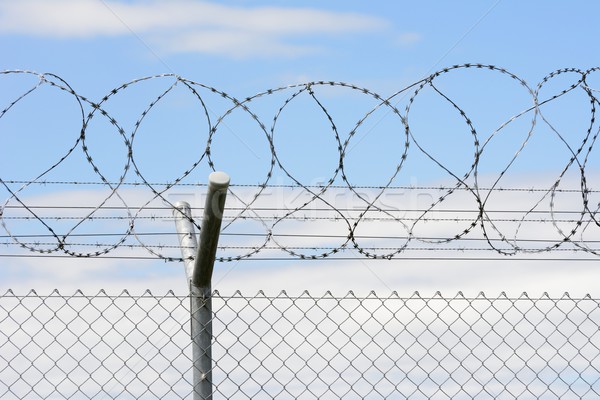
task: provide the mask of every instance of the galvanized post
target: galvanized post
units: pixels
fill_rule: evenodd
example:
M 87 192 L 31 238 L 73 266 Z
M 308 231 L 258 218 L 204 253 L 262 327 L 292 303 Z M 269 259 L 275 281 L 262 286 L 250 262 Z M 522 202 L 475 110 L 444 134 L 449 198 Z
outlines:
M 184 261 L 185 272 L 188 284 L 190 283 L 193 275 L 195 255 L 197 251 L 197 241 L 194 228 L 192 221 L 191 208 L 188 202 L 182 201 L 175 203 L 175 210 L 172 211 L 175 219 L 176 228 L 178 235 L 182 257 Z
M 210 287 L 211 280 L 219 236 L 228 186 L 230 181 L 229 176 L 223 172 L 214 172 L 209 175 L 209 181 L 200 235 L 200 240 L 194 269 L 192 279 L 192 286 L 203 287 Z
M 212 378 L 212 353 L 211 349 L 212 339 L 212 310 L 211 287 L 202 288 L 192 285 L 190 293 L 191 299 L 191 325 L 193 368 L 193 400 L 212 400 L 213 385 Z
M 230 181 L 229 176 L 222 172 L 214 172 L 209 175 L 209 181 L 200 235 L 200 244 L 197 248 L 197 254 L 194 265 L 186 264 L 186 273 L 190 287 L 191 309 L 191 332 L 192 340 L 194 400 L 212 400 L 213 385 L 212 378 L 212 355 L 211 351 L 212 337 L 212 302 L 211 281 L 228 185 Z M 195 235 L 188 204 L 187 215 L 185 204 L 177 203 L 176 222 L 184 261 L 191 259 L 188 249 L 195 241 Z M 178 221 L 177 214 L 181 215 Z M 180 229 L 184 229 L 183 233 Z

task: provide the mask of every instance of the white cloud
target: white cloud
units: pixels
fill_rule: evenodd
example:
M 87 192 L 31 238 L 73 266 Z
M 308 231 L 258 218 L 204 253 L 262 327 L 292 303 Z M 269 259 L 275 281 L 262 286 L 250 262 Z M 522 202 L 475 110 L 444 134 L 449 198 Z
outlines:
M 474 297 L 480 290 L 493 297 L 504 291 L 515 297 L 525 290 L 535 297 L 546 291 L 557 297 L 567 290 L 573 295 L 598 294 L 597 284 L 600 273 L 594 265 L 597 261 L 577 262 L 569 259 L 594 257 L 567 252 L 563 253 L 517 254 L 521 261 L 499 255 L 497 260 L 451 260 L 456 257 L 495 257 L 486 244 L 466 243 L 470 247 L 479 247 L 483 250 L 450 250 L 438 245 L 439 250 L 418 251 L 419 243 L 413 240 L 413 248 L 391 260 L 374 260 L 363 258 L 355 251 L 344 253 L 343 257 L 359 256 L 359 260 L 281 261 L 264 262 L 260 258 L 286 256 L 280 250 L 264 250 L 256 256 L 260 259 L 216 264 L 212 287 L 224 294 L 231 294 L 237 289 L 250 296 L 260 290 L 275 294 L 284 289 L 293 294 L 308 290 L 316 296 L 330 290 L 339 296 L 351 289 L 362 295 L 374 290 L 383 297 L 393 290 L 405 295 L 418 291 L 427 296 L 439 290 L 446 296 L 454 296 L 459 290 Z M 126 288 L 136 293 L 148 288 L 159 294 L 171 289 L 182 295 L 187 291 L 182 263 L 166 263 L 160 260 L 122 260 L 108 258 L 112 256 L 151 256 L 141 247 L 128 248 L 127 244 L 139 244 L 132 238 L 126 245 L 109 253 L 107 257 L 85 258 L 10 258 L 3 272 L 3 290 L 9 287 L 23 291 L 30 289 L 72 291 L 78 288 L 94 293 L 103 288 L 115 292 Z M 309 205 L 306 209 L 307 221 L 282 225 L 276 229 L 280 233 L 340 235 L 347 233 L 344 224 L 325 218 L 332 213 L 316 212 Z M 35 196 L 24 200 L 33 204 L 95 204 L 107 194 L 102 191 L 83 190 Z M 274 208 L 283 211 L 295 208 L 307 198 L 293 190 L 264 196 L 253 206 L 266 210 Z M 155 220 L 139 219 L 136 224 L 137 232 L 176 232 L 168 210 L 151 210 L 140 217 L 147 217 L 151 211 L 158 213 Z M 431 237 L 451 237 L 462 229 L 464 224 L 444 220 L 419 225 L 418 234 Z M 402 233 L 396 221 L 361 224 L 359 235 L 392 236 Z M 549 225 L 538 223 L 528 227 L 519 238 L 546 238 L 550 241 L 561 239 Z M 330 203 L 347 210 L 360 209 L 365 206 L 352 196 L 333 191 L 326 194 Z M 526 192 L 507 192 L 497 201 L 525 210 L 537 196 L 525 196 Z M 139 188 L 120 191 L 129 204 L 143 204 L 150 193 Z M 307 249 L 299 251 L 309 255 L 315 253 L 310 247 L 339 246 L 344 238 L 329 239 L 312 239 Z M 263 231 L 258 223 L 241 220 L 225 232 Z M 219 244 L 227 246 L 248 246 L 247 239 L 234 236 L 223 236 Z M 420 208 L 420 196 L 401 204 L 393 199 L 379 199 L 382 205 L 396 201 L 396 207 Z M 141 237 L 149 247 L 158 243 L 177 244 L 174 237 L 152 237 Z M 576 210 L 580 202 L 574 195 L 561 201 L 563 209 Z M 360 240 L 358 245 L 393 246 L 397 242 L 380 239 L 372 242 Z M 600 233 L 595 227 L 584 235 L 590 242 L 598 240 Z M 463 202 L 469 195 L 457 191 L 455 200 L 467 209 L 470 203 Z M 302 244 L 301 238 L 289 239 L 279 236 L 278 240 L 292 246 Z M 251 197 L 252 189 L 236 188 L 236 194 L 243 198 Z M 160 252 L 173 257 L 179 257 L 179 248 L 166 248 Z M 515 236 L 513 223 L 502 227 L 508 237 Z M 228 200 L 228 207 L 234 209 L 240 206 L 233 195 Z M 200 195 L 194 198 L 193 207 L 201 207 L 205 200 Z M 476 228 L 468 238 L 481 238 L 480 228 Z M 0 251 L 14 252 L 15 246 L 5 246 Z M 112 231 L 122 231 L 114 228 L 117 221 L 109 220 Z M 440 258 L 416 260 L 410 256 Z M 263 238 L 258 238 L 255 243 L 260 244 Z M 492 209 L 501 208 L 490 203 Z M 96 231 L 104 226 L 93 226 Z M 263 211 L 265 219 L 270 212 Z M 245 251 L 233 249 L 236 254 Z M 568 260 L 558 261 L 564 255 Z M 74 237 L 73 241 L 85 241 Z
M 403 33 L 398 36 L 397 39 L 397 43 L 402 47 L 411 47 L 420 42 L 424 39 L 423 38 L 421 34 L 414 32 L 406 32 L 408 33 Z
M 60 0 L 54 1 L 27 0 L 18 2 L 0 2 L 0 31 L 6 33 L 51 37 L 89 37 L 99 35 L 118 35 L 126 33 L 127 29 L 101 2 L 85 0 L 84 1 Z
M 318 47 L 312 46 L 306 46 L 284 43 L 267 35 L 257 34 L 253 32 L 233 31 L 204 31 L 202 32 L 186 33 L 163 40 L 158 39 L 157 43 L 170 52 L 196 52 L 229 56 L 236 58 L 248 58 L 256 55 L 267 56 L 282 56 L 293 57 L 320 51 Z
M 227 6 L 209 2 L 186 0 L 134 2 L 83 0 L 24 0 L 17 2 L 0 2 L 0 32 L 6 33 L 59 38 L 82 38 L 126 35 L 132 33 L 143 35 L 168 50 L 178 52 L 200 52 L 242 57 L 253 55 L 269 56 L 274 55 L 295 56 L 319 50 L 314 47 L 295 44 L 290 39 L 301 37 L 318 37 L 324 35 L 338 35 L 375 32 L 389 27 L 389 22 L 382 18 L 355 13 L 327 11 L 309 8 L 259 7 L 255 8 Z

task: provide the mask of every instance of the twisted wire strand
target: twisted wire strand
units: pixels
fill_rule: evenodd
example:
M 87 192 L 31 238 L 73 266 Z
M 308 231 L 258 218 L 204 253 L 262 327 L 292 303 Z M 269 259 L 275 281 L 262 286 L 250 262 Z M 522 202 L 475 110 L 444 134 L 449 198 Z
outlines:
M 230 255 L 220 257 L 219 262 L 252 258 L 262 252 L 278 250 L 293 258 L 306 259 L 326 258 L 350 249 L 369 259 L 392 259 L 422 243 L 429 250 L 454 248 L 446 246 L 478 234 L 491 251 L 504 255 L 548 253 L 559 250 L 600 254 L 584 235 L 600 225 L 597 215 L 600 204 L 592 204 L 590 196 L 598 191 L 589 187 L 587 174 L 600 129 L 595 119 L 599 90 L 591 86 L 589 77 L 600 69 L 563 68 L 550 73 L 534 86 L 504 68 L 481 64 L 461 64 L 442 69 L 387 96 L 383 96 L 369 89 L 342 82 L 318 81 L 277 87 L 240 100 L 216 88 L 172 74 L 162 74 L 135 79 L 112 89 L 97 102 L 78 93 L 63 79 L 55 75 L 22 70 L 0 71 L 0 78 L 7 79 L 23 74 L 37 80 L 0 107 L 0 133 L 3 119 L 43 87 L 48 86 L 72 97 L 81 116 L 80 133 L 55 162 L 30 179 L 12 179 L 5 170 L 0 173 L 0 183 L 9 195 L 0 207 L 0 223 L 6 234 L 16 245 L 32 252 L 44 254 L 61 253 L 74 257 L 95 257 L 105 255 L 122 246 L 141 248 L 160 260 L 181 260 L 162 251 L 177 246 L 152 244 L 139 224 L 156 218 L 146 214 L 152 209 L 177 210 L 169 196 L 174 188 L 206 186 L 188 181 L 201 164 L 214 171 L 221 161 L 213 151 L 214 140 L 234 114 L 246 115 L 262 136 L 269 152 L 268 169 L 258 184 L 240 183 L 231 185 L 229 193 L 236 203 L 224 220 L 223 233 L 251 220 L 264 231 L 261 241 L 249 245 L 243 243 L 223 245 Z M 152 112 L 179 87 L 191 94 L 206 122 L 206 145 L 180 175 L 168 182 L 158 182 L 143 170 L 136 152 L 137 138 Z M 294 173 L 282 155 L 281 118 L 299 98 L 308 99 L 328 124 L 337 149 L 335 170 L 321 184 L 308 183 Z M 445 87 L 441 77 L 451 80 L 459 71 L 477 70 L 515 82 L 530 98 L 530 105 L 512 115 L 485 137 L 478 131 L 474 118 Z M 466 171 L 458 172 L 430 151 L 414 127 L 413 110 L 425 92 L 435 94 L 466 127 L 472 141 L 472 158 Z M 360 131 L 378 112 L 393 117 L 401 133 L 401 144 L 393 170 L 382 185 L 355 185 L 349 177 L 347 157 Z M 502 183 L 541 127 L 546 128 L 567 153 L 568 159 L 549 188 L 503 188 Z M 100 185 L 108 193 L 93 206 L 85 207 L 76 215 L 44 215 L 28 197 L 30 191 L 45 185 Z M 545 113 L 544 107 L 575 91 L 585 94 L 589 102 L 587 128 L 576 144 L 567 138 Z M 92 154 L 94 145 L 90 143 L 92 122 L 99 118 L 114 128 L 124 146 L 126 157 L 118 179 L 110 179 Z M 136 86 L 151 81 L 167 81 L 166 87 L 152 97 L 129 131 L 108 108 L 112 100 Z M 338 220 L 341 231 L 337 233 L 338 242 L 316 245 L 288 244 L 285 223 L 308 220 Z M 524 120 L 527 127 L 515 153 L 505 161 L 490 185 L 481 181 L 481 161 L 493 157 L 492 143 L 511 126 Z M 348 131 L 341 131 L 340 121 L 330 110 L 320 89 L 350 91 L 373 102 Z M 437 187 L 397 185 L 396 181 L 414 152 L 433 164 L 449 181 Z M 124 221 L 126 226 L 113 242 L 73 244 L 71 238 L 79 235 L 88 222 L 103 221 Z M 427 206 L 411 210 L 386 207 L 381 200 L 392 190 L 437 190 L 436 199 Z M 499 192 L 525 192 L 538 197 L 526 210 L 512 210 L 513 217 L 497 218 L 489 205 Z M 79 149 L 99 182 L 51 179 L 50 175 L 75 154 Z M 375 245 L 359 230 L 366 222 L 395 223 L 394 232 L 404 240 L 391 246 L 386 243 Z M 305 198 L 280 208 L 263 206 L 267 191 L 273 188 L 298 190 Z M 443 207 L 459 192 L 476 203 L 469 216 L 450 218 L 438 217 L 439 213 L 450 212 Z M 533 223 L 552 227 L 558 239 L 541 239 L 542 246 L 530 247 L 520 236 Z M 564 217 L 565 211 L 557 206 L 557 195 L 566 193 L 580 194 L 580 207 L 575 216 Z M 427 222 L 443 223 L 448 221 L 455 222 L 454 233 L 446 235 L 425 235 L 416 232 Z M 12 221 L 25 221 L 41 229 L 46 240 L 38 242 L 28 239 L 33 235 L 19 233 Z M 358 204 L 350 208 L 339 207 L 329 197 L 333 190 L 348 190 Z M 265 120 L 255 109 L 261 106 L 260 101 L 282 95 L 284 99 Z M 143 187 L 152 193 L 141 203 L 131 203 L 125 194 L 128 187 Z M 540 94 L 549 84 L 573 75 L 577 78 L 556 92 L 544 97 Z M 564 189 L 563 184 L 571 171 L 577 171 L 580 189 Z M 214 115 L 210 100 L 217 98 L 228 104 L 223 111 Z M 70 227 L 60 230 L 52 222 L 74 220 Z M 514 228 L 514 237 L 507 236 L 503 223 L 511 223 Z M 305 214 L 325 209 L 330 214 L 308 218 Z M 273 178 L 280 173 L 292 184 L 278 184 Z M 110 209 L 121 209 L 126 215 L 106 215 Z M 548 218 L 534 216 L 548 203 L 550 209 L 542 211 Z M 405 96 L 408 101 L 402 112 L 398 106 Z M 189 219 L 200 230 L 199 216 Z M 6 215 L 18 209 L 19 215 Z M 322 239 L 329 235 L 325 234 L 313 236 Z M 371 189 L 368 196 L 361 190 Z

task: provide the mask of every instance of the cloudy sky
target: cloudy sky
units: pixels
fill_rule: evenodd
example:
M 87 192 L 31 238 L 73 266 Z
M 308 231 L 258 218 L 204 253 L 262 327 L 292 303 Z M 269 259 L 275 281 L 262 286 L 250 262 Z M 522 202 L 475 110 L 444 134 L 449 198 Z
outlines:
M 588 69 L 600 65 L 597 48 L 599 4 L 587 1 L 560 2 L 499 0 L 444 2 L 281 1 L 109 0 L 0 0 L 0 70 L 24 70 L 57 75 L 77 93 L 96 102 L 127 81 L 159 74 L 176 75 L 242 99 L 272 88 L 314 81 L 346 82 L 386 97 L 449 65 L 480 62 L 505 68 L 534 88 L 549 73 L 562 68 Z M 216 264 L 214 287 L 220 290 L 324 290 L 431 291 L 500 292 L 595 292 L 600 273 L 594 262 L 524 261 L 509 257 L 499 261 L 430 261 L 397 258 L 393 260 L 314 261 L 247 261 Z M 521 118 L 500 131 L 511 135 L 491 134 L 515 115 L 531 106 L 531 96 L 518 80 L 497 71 L 488 75 L 468 72 L 439 77 L 443 88 L 472 107 L 481 141 L 494 136 L 482 157 L 480 176 L 491 184 L 511 164 L 509 186 L 550 188 L 570 158 L 568 147 L 577 148 L 589 127 L 590 101 L 581 91 L 553 102 L 551 123 L 536 123 L 536 140 L 527 145 L 518 164 L 510 162 L 531 130 L 531 118 Z M 104 106 L 129 136 L 135 131 L 134 166 L 149 182 L 168 182 L 182 175 L 206 145 L 206 138 L 190 133 L 189 126 L 206 127 L 202 111 L 216 120 L 231 104 L 199 86 L 194 86 L 207 102 L 205 110 L 191 106 L 190 91 L 180 84 L 144 120 L 138 132 L 135 124 L 149 104 L 176 81 L 171 75 L 132 85 L 113 96 Z M 29 180 L 68 154 L 68 158 L 44 179 L 59 181 L 99 180 L 93 171 L 82 172 L 81 165 L 88 167 L 78 137 L 82 116 L 74 97 L 48 85 L 0 118 L 4 142 L 0 158 L 2 180 Z M 100 258 L 2 257 L 2 288 L 117 289 L 129 287 L 186 291 L 182 264 L 161 261 Z M 404 150 L 400 117 L 381 107 L 351 139 L 348 132 L 376 103 L 372 96 L 340 86 L 330 88 L 315 86 L 314 93 L 336 123 L 341 142 L 348 140 L 345 170 L 351 183 L 368 186 L 387 185 Z M 412 105 L 410 122 L 416 143 L 412 143 L 408 163 L 393 184 L 433 185 L 464 174 L 473 163 L 473 138 L 463 121 L 445 121 L 448 106 L 427 87 Z M 304 184 L 318 185 L 335 176 L 335 184 L 343 183 L 335 172 L 339 159 L 336 138 L 321 110 L 303 91 L 278 118 L 273 141 L 278 153 L 281 179 L 269 183 L 290 183 L 290 174 Z M 214 165 L 229 172 L 234 183 L 252 185 L 262 184 L 270 168 L 271 152 L 255 121 L 234 115 L 220 123 L 213 150 Z M 127 162 L 127 151 L 115 127 L 95 116 L 88 133 L 89 154 L 109 181 L 117 181 Z M 75 188 L 71 185 L 37 186 L 20 192 L 29 204 L 99 204 L 108 195 L 98 187 Z M 0 108 L 5 109 L 38 76 L 13 73 L 1 75 Z M 270 127 L 279 107 L 296 92 L 286 90 L 252 100 L 257 116 Z M 531 208 L 542 196 L 526 198 L 517 193 L 490 199 L 495 206 L 517 205 Z M 7 218 L 4 225 L 13 234 L 46 231 L 34 222 Z M 288 209 L 308 193 L 271 193 L 271 206 Z M 514 235 L 557 238 L 540 225 L 508 229 Z M 575 74 L 562 73 L 541 97 L 547 98 L 572 84 Z M 167 200 L 185 199 L 201 207 L 201 195 L 186 188 L 166 194 Z M 465 228 L 457 222 L 456 226 L 420 227 L 422 235 L 452 235 Z M 138 205 L 152 201 L 152 192 L 131 190 L 119 193 Z M 340 233 L 313 220 L 311 226 L 287 226 L 282 230 Z M 349 209 L 365 202 L 358 195 L 335 195 L 335 200 Z M 365 226 L 364 232 L 394 234 L 395 225 Z M 413 89 L 394 98 L 393 104 L 403 113 Z M 190 182 L 201 182 L 210 170 L 205 158 Z M 566 209 L 578 209 L 578 199 L 566 195 L 556 201 Z M 5 231 L 0 253 L 16 252 Z M 93 229 L 126 232 L 127 226 L 104 224 Z M 577 173 L 564 179 L 563 187 L 578 189 Z M 454 197 L 454 205 L 476 206 L 472 198 Z M 414 201 L 429 201 L 439 193 L 424 190 Z M 447 171 L 417 150 L 417 143 L 446 167 Z M 162 221 L 159 229 L 174 229 L 171 221 Z M 584 238 L 595 239 L 596 232 L 590 227 Z M 1 193 L 3 204 L 10 194 L 6 186 Z M 590 152 L 589 173 L 597 167 Z M 154 222 L 153 216 L 142 210 L 140 215 Z M 109 203 L 124 201 L 112 195 Z M 159 228 L 148 221 L 148 230 Z M 13 192 L 21 186 L 8 184 Z M 382 204 L 394 203 L 387 196 Z

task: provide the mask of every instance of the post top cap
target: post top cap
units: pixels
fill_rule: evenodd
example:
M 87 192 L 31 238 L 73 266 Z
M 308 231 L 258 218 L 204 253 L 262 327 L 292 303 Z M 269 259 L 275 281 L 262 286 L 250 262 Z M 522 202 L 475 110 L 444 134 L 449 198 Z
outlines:
M 228 187 L 230 182 L 230 178 L 228 174 L 224 172 L 220 171 L 215 171 L 210 174 L 208 178 L 209 183 L 209 187 L 210 185 L 216 189 L 226 188 Z
M 178 209 L 189 208 L 190 208 L 190 204 L 188 202 L 180 200 L 174 203 L 174 207 Z

